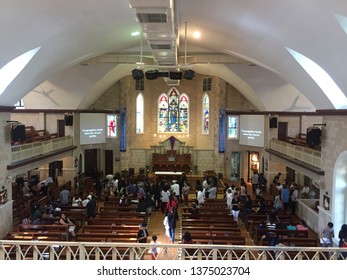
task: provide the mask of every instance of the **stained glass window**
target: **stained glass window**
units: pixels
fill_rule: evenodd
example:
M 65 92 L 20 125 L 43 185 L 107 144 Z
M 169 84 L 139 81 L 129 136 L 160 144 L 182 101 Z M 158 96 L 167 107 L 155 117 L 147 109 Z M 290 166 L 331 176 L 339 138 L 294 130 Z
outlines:
M 111 138 L 116 137 L 117 137 L 117 116 L 115 115 L 107 115 L 107 137 Z
M 144 133 L 144 101 L 143 96 L 141 93 L 137 95 L 136 102 L 136 133 Z
M 160 94 L 158 101 L 158 132 L 182 132 L 186 133 L 189 132 L 189 98 L 185 93 L 181 94 L 173 87 L 168 94 Z
M 209 108 L 209 97 L 207 93 L 205 93 L 203 97 L 203 101 L 202 120 L 202 133 L 204 134 L 208 134 L 209 132 L 209 113 L 210 115 Z
M 238 139 L 239 120 L 239 117 L 237 116 L 228 116 L 228 138 L 231 139 Z

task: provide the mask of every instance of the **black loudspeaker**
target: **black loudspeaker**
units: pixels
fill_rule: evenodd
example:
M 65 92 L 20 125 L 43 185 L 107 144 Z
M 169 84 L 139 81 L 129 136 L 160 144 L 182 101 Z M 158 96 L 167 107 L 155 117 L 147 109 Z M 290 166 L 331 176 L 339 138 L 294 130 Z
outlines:
M 173 80 L 181 80 L 183 75 L 184 74 L 180 71 L 170 71 L 169 74 L 169 78 Z
M 65 126 L 72 126 L 73 124 L 73 115 L 65 115 Z
M 146 71 L 145 75 L 148 80 L 154 80 L 158 78 L 158 75 L 159 71 L 157 70 L 149 70 L 147 71 Z
M 183 75 L 183 78 L 187 80 L 191 80 L 193 79 L 195 75 L 195 71 L 194 71 L 190 69 L 186 71 L 185 71 Z
M 144 74 L 143 70 L 138 69 L 134 69 L 133 71 L 132 69 L 132 76 L 135 80 L 139 80 L 144 78 Z
M 277 128 L 277 117 L 271 117 L 269 120 L 269 127 L 272 128 Z
M 306 140 L 306 144 L 311 147 L 319 146 L 320 144 L 321 130 L 318 128 L 309 128 L 307 129 Z
M 11 136 L 12 142 L 21 142 L 26 140 L 25 131 L 25 125 L 15 125 L 11 127 Z

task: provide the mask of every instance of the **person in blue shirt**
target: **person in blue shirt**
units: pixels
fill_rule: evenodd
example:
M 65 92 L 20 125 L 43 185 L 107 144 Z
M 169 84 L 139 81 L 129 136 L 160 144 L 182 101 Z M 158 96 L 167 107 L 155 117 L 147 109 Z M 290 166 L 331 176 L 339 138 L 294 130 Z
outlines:
M 281 196 L 283 207 L 284 212 L 286 213 L 288 209 L 289 204 L 289 200 L 290 194 L 289 190 L 286 184 L 284 184 L 283 187 L 281 194 Z

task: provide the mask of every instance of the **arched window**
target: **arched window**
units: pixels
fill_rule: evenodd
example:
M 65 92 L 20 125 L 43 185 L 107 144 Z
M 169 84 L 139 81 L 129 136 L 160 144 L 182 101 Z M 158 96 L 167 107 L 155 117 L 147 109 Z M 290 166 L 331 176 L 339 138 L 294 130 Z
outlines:
M 203 96 L 202 105 L 203 108 L 202 113 L 202 133 L 205 134 L 209 134 L 209 113 L 210 115 L 209 108 L 209 97 L 207 93 L 206 92 Z
M 144 133 L 144 99 L 142 94 L 140 93 L 139 93 L 136 99 L 136 133 Z
M 159 96 L 158 103 L 158 132 L 178 132 L 189 133 L 189 97 L 185 94 L 180 94 L 175 88 L 171 88 L 168 94 L 163 93 Z

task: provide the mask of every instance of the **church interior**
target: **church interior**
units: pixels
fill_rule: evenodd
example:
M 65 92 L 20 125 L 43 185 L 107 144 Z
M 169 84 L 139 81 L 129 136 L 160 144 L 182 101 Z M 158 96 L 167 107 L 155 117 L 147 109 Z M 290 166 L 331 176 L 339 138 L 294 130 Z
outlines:
M 96 3 L 47 2 L 18 5 L 6 0 L 7 9 L 2 10 L 4 43 L 0 47 L 0 80 L 5 81 L 0 88 L 1 157 L 0 181 L 0 238 L 6 240 L 35 238 L 32 232 L 26 236 L 20 233 L 30 228 L 22 220 L 31 216 L 36 204 L 43 210 L 46 203 L 54 201 L 76 223 L 76 236 L 66 233 L 72 242 L 108 242 L 103 232 L 108 224 L 118 224 L 110 217 L 117 218 L 121 224 L 133 213 L 128 232 L 117 229 L 107 229 L 118 233 L 110 237 L 110 242 L 135 242 L 139 223 L 146 223 L 150 236 L 156 233 L 161 244 L 170 242 L 163 225 L 164 213 L 160 210 L 161 198 L 154 195 L 154 186 L 165 190 L 179 181 L 181 190 L 185 181 L 190 186 L 187 205 L 181 193 L 177 207 L 179 215 L 175 243 L 179 243 L 188 229 L 201 244 L 258 246 L 263 240 L 255 231 L 255 226 L 264 219 L 268 220 L 277 196 L 282 197 L 282 187 L 299 191 L 292 210 L 286 203 L 278 214 L 278 222 L 305 222 L 309 230 L 302 239 L 287 241 L 288 247 L 323 247 L 320 238 L 327 225 L 333 222 L 335 235 L 328 247 L 341 247 L 339 232 L 347 222 L 346 212 L 346 133 L 347 83 L 345 78 L 345 47 L 347 40 L 346 7 L 339 0 L 324 3 L 292 1 L 288 3 L 219 1 L 211 11 L 211 1 L 201 0 L 197 6 L 191 1 L 169 0 L 139 0 L 117 1 L 103 0 Z M 259 204 L 259 195 L 266 201 L 267 215 L 255 217 L 255 209 L 248 213 L 242 200 L 240 217 L 233 221 L 231 208 L 226 204 L 226 189 L 234 185 L 239 196 L 243 185 L 254 205 Z M 134 195 L 120 211 L 121 186 L 115 191 L 107 184 L 117 179 L 129 185 L 150 186 L 153 192 L 147 190 L 155 206 L 138 210 L 140 198 Z M 224 238 L 202 238 L 203 225 L 193 223 L 188 209 L 196 202 L 204 216 L 200 223 L 216 223 L 215 230 L 230 220 L 229 242 Z M 97 217 L 104 214 L 103 226 L 92 234 L 93 226 L 85 207 L 70 209 L 75 193 L 83 200 L 91 196 L 97 199 Z M 208 183 L 207 194 L 212 186 L 216 186 L 216 198 L 205 198 L 204 204 L 197 201 L 200 188 L 205 191 L 204 180 Z M 68 205 L 63 204 L 61 194 L 65 186 L 69 190 Z M 255 173 L 262 175 L 263 183 L 253 183 Z M 44 237 L 61 241 L 61 232 Z M 284 241 L 293 235 L 280 233 Z M 146 250 L 143 258 L 152 258 Z

